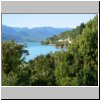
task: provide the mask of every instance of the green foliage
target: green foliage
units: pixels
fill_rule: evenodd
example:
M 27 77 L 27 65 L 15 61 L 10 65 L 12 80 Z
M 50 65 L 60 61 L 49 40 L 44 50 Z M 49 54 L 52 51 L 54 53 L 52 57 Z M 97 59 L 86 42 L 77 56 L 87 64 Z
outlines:
M 83 82 L 80 82 L 84 84 L 82 85 L 97 85 L 98 83 L 98 59 L 97 61 L 98 57 L 98 19 L 97 15 L 94 19 L 88 22 L 85 29 L 83 30 L 82 35 L 79 41 L 79 48 L 80 46 L 79 50 L 79 54 L 82 56 L 84 64 L 83 62 L 83 68 L 81 72 L 84 74 L 82 76 Z
M 51 44 L 56 44 L 59 48 L 59 46 L 63 47 L 66 46 L 68 47 L 66 51 L 61 51 L 53 53 L 50 53 L 46 55 L 41 55 L 37 57 L 33 60 L 29 61 L 28 63 L 24 63 L 23 59 L 21 58 L 23 54 L 27 54 L 27 51 L 23 50 L 24 45 L 15 44 L 14 41 L 2 43 L 2 73 L 2 85 L 10 85 L 15 86 L 13 85 L 20 86 L 97 86 L 98 84 L 98 16 L 95 16 L 93 20 L 91 20 L 87 23 L 84 26 L 83 22 L 82 24 L 71 31 L 67 32 L 65 32 L 57 36 L 52 37 L 42 42 L 43 44 L 47 43 L 48 44 L 53 43 Z M 73 41 L 71 45 L 70 45 L 64 42 L 62 43 L 60 43 L 56 42 L 60 39 L 65 39 L 69 37 L 73 39 Z
M 2 85 L 5 86 L 16 86 L 16 81 L 17 75 L 15 73 L 11 72 L 8 74 L 4 74 L 6 73 L 2 72 Z
M 29 85 L 30 87 L 31 83 L 31 75 L 32 73 L 30 68 L 28 67 L 24 67 L 26 68 L 21 69 L 17 76 L 16 83 L 17 86 L 25 86 Z
M 74 40 L 74 41 L 70 47 L 69 46 L 67 53 L 66 51 L 66 56 L 64 53 L 63 57 L 65 56 L 67 57 L 63 59 L 66 59 L 66 63 L 64 60 L 57 61 L 60 62 L 58 66 L 56 66 L 56 68 L 55 72 L 56 78 L 58 85 L 76 85 L 89 86 L 93 86 L 98 85 L 98 59 L 97 61 L 98 57 L 98 18 L 96 15 L 94 19 L 89 21 L 85 26 L 85 27 L 82 32 L 82 33 L 77 36 Z M 64 78 L 64 72 L 66 73 Z M 71 78 L 71 83 L 70 81 Z M 78 27 L 77 28 L 78 30 Z
M 54 35 L 54 36 L 49 38 L 44 41 L 40 42 L 45 45 L 51 44 L 55 44 L 56 47 L 61 47 L 61 48 L 65 47 L 69 47 L 69 45 L 70 45 L 68 41 L 60 42 L 59 41 L 60 39 L 64 40 L 70 38 L 72 42 L 78 35 L 81 35 L 84 28 L 85 28 L 85 24 L 83 23 L 81 23 L 80 26 L 78 26 L 74 29 L 70 31 L 66 31 L 58 35 L 59 36 Z
M 2 69 L 5 74 L 8 74 L 12 71 L 16 72 L 18 69 L 18 67 L 21 63 L 23 59 L 21 59 L 21 58 L 24 52 L 24 54 L 27 54 L 27 51 L 23 50 L 24 46 L 23 45 L 15 44 L 16 43 L 12 40 L 11 42 L 3 42 L 2 45 L 2 64 L 3 68 Z
M 2 78 L 3 82 L 2 80 L 2 85 L 15 85 L 16 81 L 16 78 L 18 73 L 20 69 L 20 65 L 21 67 L 24 59 L 25 58 L 22 58 L 23 53 L 25 56 L 28 52 L 22 48 L 24 48 L 24 46 L 22 45 L 16 44 L 13 40 L 9 42 L 6 42 L 6 41 L 2 43 Z
M 74 45 L 70 46 L 69 50 L 71 54 L 72 53 L 74 56 L 74 61 L 73 66 L 76 67 L 77 67 L 77 71 L 75 72 L 78 84 L 79 85 L 91 85 L 89 86 L 94 85 L 98 85 L 98 59 L 97 61 L 98 57 L 98 23 L 96 22 L 98 22 L 97 18 L 98 20 L 97 16 L 92 20 L 91 20 L 87 23 L 85 28 L 83 29 L 82 34 L 77 40 L 77 37 L 73 44 Z
M 33 61 L 31 61 L 29 65 L 32 66 L 33 75 L 32 78 L 32 85 L 44 85 L 42 86 L 47 85 L 55 85 L 54 74 L 54 70 L 53 72 L 54 68 L 54 58 L 49 54 L 45 56 L 42 55 L 38 57 Z

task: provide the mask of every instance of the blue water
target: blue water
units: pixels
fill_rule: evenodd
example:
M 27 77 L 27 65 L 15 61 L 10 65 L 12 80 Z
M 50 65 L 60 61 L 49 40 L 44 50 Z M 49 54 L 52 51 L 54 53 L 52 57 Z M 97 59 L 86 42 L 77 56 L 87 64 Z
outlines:
M 27 50 L 28 50 L 29 53 L 30 54 L 25 57 L 25 61 L 28 62 L 29 60 L 33 60 L 34 59 L 38 56 L 42 54 L 45 55 L 51 52 L 54 53 L 52 52 L 63 50 L 60 48 L 56 48 L 55 46 L 51 45 L 41 45 L 41 43 L 39 42 L 26 42 L 28 43 L 24 43 L 28 46 L 24 49 Z

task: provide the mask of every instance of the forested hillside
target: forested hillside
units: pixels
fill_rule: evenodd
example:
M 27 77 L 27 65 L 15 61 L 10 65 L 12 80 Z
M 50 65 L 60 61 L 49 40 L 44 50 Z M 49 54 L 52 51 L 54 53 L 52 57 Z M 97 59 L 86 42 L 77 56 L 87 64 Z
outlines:
M 83 29 L 85 28 L 85 24 L 83 23 L 81 23 L 81 25 L 76 27 L 75 29 L 67 31 L 64 32 L 59 34 L 60 35 L 55 35 L 52 37 L 48 38 L 40 43 L 43 43 L 41 44 L 48 45 L 53 44 L 57 47 L 63 47 L 61 48 L 66 47 L 68 47 L 70 43 L 72 43 L 77 36 L 82 34 Z
M 67 50 L 57 52 L 39 56 L 33 60 L 32 60 L 27 63 L 24 62 L 24 58 L 22 58 L 22 54 L 27 55 L 28 53 L 27 51 L 23 50 L 24 46 L 19 44 L 15 44 L 14 41 L 8 42 L 3 42 L 2 45 L 2 85 L 5 86 L 97 86 L 98 84 L 98 16 L 95 16 L 93 20 L 91 20 L 84 25 L 85 24 L 82 24 L 75 29 L 69 32 L 65 32 L 59 35 L 60 36 L 51 37 L 54 39 L 50 42 L 55 44 L 58 39 L 63 39 L 70 38 L 73 40 L 72 41 L 68 47 Z M 52 38 L 48 39 L 46 40 L 52 40 L 50 39 Z

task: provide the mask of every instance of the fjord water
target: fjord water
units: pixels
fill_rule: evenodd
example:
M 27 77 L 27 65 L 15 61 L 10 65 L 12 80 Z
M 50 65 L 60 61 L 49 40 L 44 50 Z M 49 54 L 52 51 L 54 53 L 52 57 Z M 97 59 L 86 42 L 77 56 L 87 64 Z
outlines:
M 30 54 L 25 57 L 25 61 L 28 62 L 29 60 L 33 60 L 34 59 L 38 56 L 41 55 L 45 55 L 51 52 L 53 53 L 53 52 L 62 50 L 64 49 L 58 48 L 57 48 L 53 45 L 41 45 L 41 43 L 39 42 L 29 42 L 25 43 L 27 47 L 26 46 L 25 50 L 28 50 L 29 53 Z

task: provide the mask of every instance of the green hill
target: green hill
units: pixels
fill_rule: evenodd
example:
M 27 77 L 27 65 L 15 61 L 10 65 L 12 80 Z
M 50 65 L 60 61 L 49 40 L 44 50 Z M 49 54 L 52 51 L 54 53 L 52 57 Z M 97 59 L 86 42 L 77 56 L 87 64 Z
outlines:
M 14 41 L 8 42 L 3 42 L 2 45 L 2 85 L 5 86 L 98 86 L 98 16 L 95 16 L 93 20 L 91 20 L 84 25 L 81 25 L 69 32 L 65 32 L 55 37 L 52 38 L 56 39 L 53 41 L 52 39 L 51 43 L 55 43 L 60 39 L 72 38 L 72 43 L 70 43 L 71 45 L 70 44 L 67 50 L 66 50 L 53 53 L 50 53 L 46 55 L 42 55 L 38 56 L 33 60 L 32 60 L 27 63 L 24 62 L 22 58 L 21 60 L 21 56 L 24 52 L 27 56 L 28 52 L 23 50 L 23 46 L 18 44 L 15 44 Z M 51 38 L 47 39 L 48 40 Z
M 52 37 L 48 38 L 40 43 L 42 43 L 42 44 L 46 45 L 55 44 L 57 48 L 58 47 L 65 47 L 69 45 L 71 42 L 72 44 L 72 42 L 77 36 L 82 34 L 82 32 L 86 25 L 83 23 L 79 26 L 78 26 L 74 29 L 69 31 L 65 31 L 65 32 L 58 34 L 60 35 L 55 35 Z

